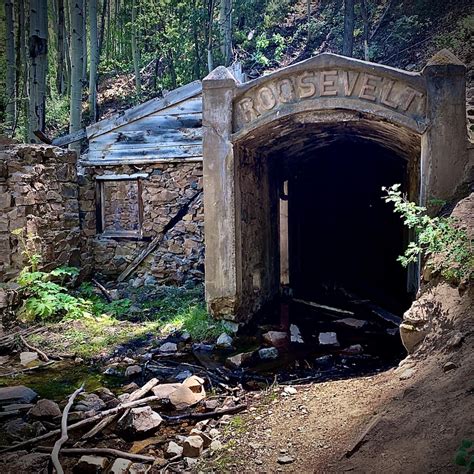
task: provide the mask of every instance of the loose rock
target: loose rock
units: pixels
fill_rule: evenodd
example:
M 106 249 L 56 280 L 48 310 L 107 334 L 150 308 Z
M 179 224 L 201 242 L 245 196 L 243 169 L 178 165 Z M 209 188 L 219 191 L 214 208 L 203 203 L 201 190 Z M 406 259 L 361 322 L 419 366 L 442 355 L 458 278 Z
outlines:
M 149 406 L 132 408 L 128 414 L 121 423 L 120 428 L 128 434 L 135 436 L 143 435 L 157 429 L 163 421 L 160 415 L 152 410 Z
M 296 460 L 292 457 L 287 455 L 283 456 L 278 457 L 277 462 L 280 464 L 284 465 L 289 464 L 294 462 Z
M 77 411 L 82 411 L 86 412 L 91 411 L 99 411 L 105 409 L 105 402 L 97 395 L 92 393 L 90 394 L 79 395 L 82 399 L 75 405 L 74 410 Z
M 222 333 L 218 338 L 216 342 L 217 347 L 224 348 L 231 348 L 233 343 L 233 339 L 228 334 L 224 333 Z
M 232 368 L 239 368 L 244 365 L 249 361 L 250 361 L 254 353 L 253 351 L 251 352 L 240 353 L 226 359 L 226 365 L 227 365 Z
M 196 458 L 200 456 L 203 450 L 204 442 L 200 436 L 192 435 L 193 436 L 188 436 L 185 440 L 183 444 L 183 454 L 185 457 Z
M 38 352 L 22 352 L 20 355 L 20 364 L 26 367 L 32 367 L 40 364 Z
M 278 358 L 278 349 L 274 347 L 270 347 L 272 348 L 263 348 L 258 351 L 259 357 L 263 360 L 271 359 L 275 359 Z
M 337 339 L 337 334 L 334 332 L 324 332 L 319 334 L 319 344 L 322 345 L 329 345 L 338 346 L 339 344 L 338 340 Z
M 448 361 L 443 367 L 443 371 L 446 372 L 453 370 L 457 368 L 456 364 L 451 361 Z
M 127 474 L 128 470 L 132 463 L 130 460 L 121 458 L 117 458 L 113 463 L 109 471 L 108 470 L 108 474 Z
M 79 459 L 78 463 L 74 466 L 73 471 L 76 474 L 93 474 L 105 472 L 105 470 L 108 464 L 108 459 L 105 457 L 94 456 L 84 455 Z
M 30 403 L 36 399 L 37 393 L 31 389 L 22 385 L 11 387 L 6 387 L 0 388 L 0 405 L 16 403 Z
M 357 329 L 364 327 L 367 323 L 368 322 L 364 320 L 360 320 L 353 318 L 344 318 L 339 320 L 335 322 L 341 324 L 354 328 L 359 328 Z
M 291 324 L 290 327 L 290 341 L 294 343 L 302 343 L 304 342 L 299 329 L 295 324 Z
M 262 335 L 263 340 L 267 343 L 277 348 L 281 348 L 286 346 L 288 342 L 288 336 L 286 332 L 280 331 L 268 331 Z
M 31 417 L 41 419 L 50 419 L 61 415 L 61 411 L 57 403 L 50 400 L 44 399 L 38 401 L 36 405 L 31 409 L 29 410 L 28 415 Z
M 165 452 L 165 457 L 168 458 L 172 458 L 178 456 L 182 456 L 183 450 L 183 448 L 173 441 L 170 441 Z
M 137 376 L 142 373 L 142 369 L 140 366 L 136 365 L 128 366 L 125 372 L 125 376 L 129 378 Z
M 160 346 L 159 351 L 162 353 L 170 353 L 177 352 L 178 348 L 177 349 L 177 344 L 170 342 L 166 342 Z

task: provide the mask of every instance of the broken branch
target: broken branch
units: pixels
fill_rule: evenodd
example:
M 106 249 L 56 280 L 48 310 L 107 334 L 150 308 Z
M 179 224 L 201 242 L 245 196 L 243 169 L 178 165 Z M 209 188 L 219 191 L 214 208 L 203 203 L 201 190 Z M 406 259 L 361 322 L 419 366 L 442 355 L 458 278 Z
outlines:
M 23 335 L 19 335 L 20 339 L 24 345 L 26 347 L 32 351 L 38 353 L 39 356 L 41 360 L 43 360 L 45 362 L 49 362 L 49 358 L 44 352 L 37 348 L 36 348 L 28 343 Z
M 62 467 L 59 460 L 59 453 L 63 444 L 68 440 L 68 430 L 67 421 L 69 412 L 73 404 L 75 399 L 84 389 L 84 383 L 80 388 L 75 391 L 70 397 L 67 404 L 64 409 L 62 416 L 61 423 L 61 437 L 54 445 L 51 455 L 51 459 L 57 474 L 64 474 Z
M 170 422 L 179 421 L 187 419 L 196 420 L 200 420 L 219 417 L 223 415 L 229 414 L 233 414 L 238 413 L 247 409 L 247 404 L 240 404 L 230 408 L 218 410 L 210 412 L 204 413 L 195 413 L 172 416 L 160 415 L 165 421 Z
M 62 454 L 67 455 L 97 454 L 108 455 L 110 456 L 128 459 L 134 461 L 145 463 L 152 463 L 156 460 L 154 457 L 143 455 L 131 453 L 110 448 L 66 448 L 61 451 Z M 50 452 L 52 448 L 44 446 L 40 446 L 35 449 L 41 452 Z

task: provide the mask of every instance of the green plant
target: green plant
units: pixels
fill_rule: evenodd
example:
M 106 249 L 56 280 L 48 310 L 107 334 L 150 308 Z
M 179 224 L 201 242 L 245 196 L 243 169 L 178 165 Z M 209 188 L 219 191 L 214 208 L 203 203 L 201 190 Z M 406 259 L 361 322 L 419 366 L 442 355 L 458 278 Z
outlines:
M 130 299 L 126 298 L 114 300 L 110 302 L 105 301 L 105 299 L 95 293 L 92 283 L 88 282 L 85 282 L 80 285 L 78 293 L 82 297 L 91 303 L 91 313 L 96 316 L 108 315 L 117 318 L 124 316 L 129 310 L 132 305 L 132 301 Z
M 388 203 L 393 203 L 395 212 L 401 215 L 406 226 L 415 231 L 416 240 L 409 243 L 404 255 L 400 256 L 398 259 L 404 267 L 417 261 L 420 256 L 426 258 L 426 263 L 434 272 L 439 273 L 447 280 L 456 283 L 471 279 L 473 275 L 474 258 L 472 251 L 472 243 L 469 239 L 467 233 L 453 217 L 430 217 L 427 213 L 427 209 L 407 200 L 400 190 L 400 184 L 396 184 L 388 188 L 384 187 L 381 189 L 386 192 L 384 199 Z
M 461 444 L 456 453 L 454 461 L 457 465 L 465 467 L 467 472 L 471 473 L 474 472 L 474 442 L 470 440 L 462 440 Z
M 17 229 L 12 232 L 18 239 L 22 254 L 27 262 L 16 279 L 23 298 L 23 303 L 18 313 L 19 317 L 28 320 L 45 320 L 58 319 L 64 317 L 77 318 L 90 311 L 91 307 L 89 302 L 81 298 L 77 298 L 69 293 L 68 289 L 64 286 L 68 280 L 73 280 L 79 273 L 79 269 L 72 267 L 59 267 L 49 272 L 40 271 L 42 259 L 40 251 L 40 238 L 32 233 L 27 233 L 22 229 Z

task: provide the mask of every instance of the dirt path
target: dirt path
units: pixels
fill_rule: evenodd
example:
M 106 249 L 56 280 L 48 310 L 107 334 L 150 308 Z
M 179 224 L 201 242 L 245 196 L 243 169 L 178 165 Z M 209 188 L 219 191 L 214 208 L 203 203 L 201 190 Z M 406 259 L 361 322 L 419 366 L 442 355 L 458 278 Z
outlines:
M 462 439 L 474 439 L 474 401 L 472 337 L 468 337 L 461 351 L 439 355 L 428 360 L 406 360 L 403 367 L 372 376 L 296 387 L 296 395 L 283 395 L 284 387 L 278 387 L 265 394 L 252 394 L 249 413 L 233 420 L 227 430 L 228 449 L 203 467 L 205 472 L 270 472 L 333 473 L 337 472 L 380 473 L 462 472 L 452 461 Z M 293 461 L 287 464 L 280 464 L 277 458 L 289 456 Z M 444 368 L 447 362 L 453 363 L 456 368 L 448 371 Z

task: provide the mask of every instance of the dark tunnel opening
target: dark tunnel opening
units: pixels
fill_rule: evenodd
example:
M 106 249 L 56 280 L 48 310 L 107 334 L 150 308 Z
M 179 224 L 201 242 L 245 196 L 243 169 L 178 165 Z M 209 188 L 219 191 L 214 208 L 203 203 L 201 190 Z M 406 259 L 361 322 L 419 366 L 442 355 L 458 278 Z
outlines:
M 296 297 L 315 300 L 329 290 L 337 288 L 370 300 L 394 313 L 401 314 L 409 306 L 411 299 L 408 289 L 407 272 L 396 259 L 402 254 L 408 237 L 402 221 L 393 211 L 393 207 L 383 201 L 382 187 L 400 183 L 405 191 L 407 187 L 407 162 L 391 150 L 370 142 L 342 140 L 327 147 L 309 152 L 302 158 L 288 161 L 288 248 L 290 285 Z

